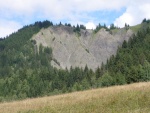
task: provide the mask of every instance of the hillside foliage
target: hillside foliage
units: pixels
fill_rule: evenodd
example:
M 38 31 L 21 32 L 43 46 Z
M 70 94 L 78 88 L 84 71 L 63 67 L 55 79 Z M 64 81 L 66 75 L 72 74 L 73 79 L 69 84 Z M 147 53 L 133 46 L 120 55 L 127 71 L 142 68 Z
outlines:
M 36 22 L 35 24 L 24 27 L 17 32 L 12 34 L 8 37 L 0 41 L 0 101 L 9 100 L 29 98 L 47 95 L 52 95 L 56 94 L 69 92 L 82 90 L 99 87 L 109 86 L 114 85 L 118 85 L 130 83 L 150 80 L 150 28 L 147 28 L 140 31 L 137 34 L 130 38 L 128 42 L 124 41 L 121 48 L 119 46 L 116 56 L 113 56 L 108 60 L 106 65 L 102 64 L 102 66 L 97 68 L 95 72 L 86 66 L 84 69 L 77 67 L 64 70 L 55 68 L 51 66 L 51 61 L 55 60 L 52 56 L 52 49 L 48 47 L 43 47 L 41 44 L 38 48 L 35 40 L 31 40 L 31 38 L 34 34 L 38 33 L 41 28 L 46 28 L 53 25 L 53 23 L 48 21 L 42 22 Z M 79 33 L 81 27 L 78 26 L 76 29 Z

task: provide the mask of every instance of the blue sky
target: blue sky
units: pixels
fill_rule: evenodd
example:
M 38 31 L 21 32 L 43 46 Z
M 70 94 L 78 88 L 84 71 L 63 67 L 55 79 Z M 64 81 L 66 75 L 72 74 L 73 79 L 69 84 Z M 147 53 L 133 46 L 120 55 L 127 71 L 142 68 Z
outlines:
M 51 21 L 55 24 L 60 22 L 65 23 L 70 23 L 73 25 L 79 24 L 83 24 L 89 29 L 95 28 L 98 23 L 99 23 L 103 25 L 104 23 L 108 26 L 113 23 L 117 26 L 119 27 L 123 27 L 126 23 L 132 26 L 138 24 L 145 18 L 149 19 L 150 17 L 150 0 L 5 0 L 1 0 L 0 5 L 0 37 L 4 37 L 15 31 L 16 31 L 26 25 L 34 23 L 36 21 L 50 20 Z

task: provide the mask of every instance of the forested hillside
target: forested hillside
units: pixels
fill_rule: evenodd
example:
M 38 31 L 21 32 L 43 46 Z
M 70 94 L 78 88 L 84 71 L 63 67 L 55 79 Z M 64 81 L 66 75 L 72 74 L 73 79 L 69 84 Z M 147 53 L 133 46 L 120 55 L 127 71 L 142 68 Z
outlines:
M 139 31 L 136 36 L 133 36 L 129 41 L 129 42 L 124 41 L 122 47 L 118 49 L 117 55 L 115 57 L 113 56 L 109 59 L 108 63 L 105 67 L 106 70 L 107 68 L 109 72 L 112 77 L 121 77 L 121 76 L 126 79 L 124 80 L 128 83 L 143 81 L 146 81 L 150 80 L 150 28 L 147 28 L 147 29 Z
M 119 46 L 116 56 L 113 56 L 108 60 L 106 65 L 102 64 L 102 67 L 98 67 L 95 72 L 86 66 L 84 69 L 77 67 L 64 70 L 62 69 L 57 69 L 51 66 L 51 60 L 55 60 L 57 62 L 52 56 L 52 48 L 40 46 L 38 48 L 35 40 L 31 40 L 31 38 L 34 34 L 38 33 L 41 28 L 46 28 L 50 26 L 53 26 L 52 22 L 46 21 L 42 22 L 36 22 L 35 24 L 24 27 L 17 32 L 4 39 L 0 41 L 0 101 L 9 100 L 28 98 L 41 96 L 48 95 L 52 95 L 62 93 L 75 91 L 93 88 L 106 86 L 123 84 L 142 81 L 146 81 L 150 80 L 150 28 L 148 27 L 143 28 L 132 37 L 130 38 L 129 42 L 124 41 L 121 48 Z M 73 32 L 78 32 L 82 27 L 74 27 L 75 31 Z M 147 22 L 143 22 L 147 24 Z

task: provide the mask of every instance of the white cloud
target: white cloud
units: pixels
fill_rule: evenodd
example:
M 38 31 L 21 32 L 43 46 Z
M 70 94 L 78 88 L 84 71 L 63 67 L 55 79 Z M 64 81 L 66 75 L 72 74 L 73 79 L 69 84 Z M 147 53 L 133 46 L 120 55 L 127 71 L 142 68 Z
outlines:
M 3 38 L 16 31 L 20 28 L 23 26 L 21 25 L 20 24 L 13 21 L 10 21 L 0 20 L 0 38 Z
M 124 27 L 126 22 L 128 24 L 131 25 L 135 22 L 134 21 L 132 15 L 131 15 L 128 13 L 124 13 L 124 14 L 115 20 L 114 24 L 119 27 Z
M 103 10 L 118 10 L 123 7 L 127 4 L 127 0 L 119 2 L 121 1 L 119 0 L 113 0 L 113 3 L 112 0 L 74 0 L 36 0 L 3 0 L 5 1 L 1 1 L 0 8 L 0 10 L 4 10 L 5 11 L 7 15 L 14 16 L 12 15 L 27 16 L 31 16 L 36 13 L 37 16 L 39 12 L 40 13 L 42 14 L 41 16 L 54 18 L 57 19 L 75 18 L 75 16 L 80 17 L 77 15 L 80 15 L 87 12 Z
M 124 27 L 125 23 L 129 24 L 131 26 L 141 23 L 144 18 L 150 19 L 150 1 L 148 0 L 137 0 L 135 3 L 135 0 L 131 1 L 133 2 L 130 2 L 130 4 L 128 4 L 126 11 L 119 17 L 115 20 L 114 24 L 115 22 L 115 26 L 116 25 L 120 27 Z
M 25 24 L 29 24 L 33 22 L 35 20 L 40 21 L 40 19 L 48 19 L 48 20 L 57 22 L 65 20 L 74 24 L 74 25 L 79 24 L 83 24 L 91 21 L 97 24 L 98 23 L 97 21 L 101 19 L 106 19 L 102 17 L 91 16 L 87 13 L 91 13 L 97 11 L 106 11 L 116 10 L 118 11 L 122 9 L 122 8 L 126 8 L 126 11 L 119 17 L 113 22 L 120 27 L 124 26 L 125 22 L 131 25 L 134 25 L 140 23 L 143 18 L 150 18 L 150 11 L 149 13 L 150 7 L 150 0 L 98 0 L 1 0 L 0 7 L 0 18 L 8 22 L 13 21 L 17 25 L 11 26 L 9 28 L 9 24 L 1 25 L 0 26 L 0 32 L 4 32 L 5 30 L 5 34 L 9 34 L 10 32 L 15 30 L 21 26 L 18 24 L 18 22 L 24 25 Z
M 88 29 L 95 29 L 96 27 L 96 26 L 93 22 L 89 22 L 85 24 L 87 30 Z

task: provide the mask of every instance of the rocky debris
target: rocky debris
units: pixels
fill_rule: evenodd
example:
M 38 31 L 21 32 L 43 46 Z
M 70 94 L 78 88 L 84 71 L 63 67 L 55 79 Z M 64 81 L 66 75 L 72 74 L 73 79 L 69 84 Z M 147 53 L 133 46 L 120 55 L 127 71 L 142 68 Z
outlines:
M 99 30 L 96 34 L 91 30 L 83 30 L 81 29 L 79 33 L 73 31 L 73 28 L 71 27 L 60 25 L 62 26 L 53 26 L 46 29 L 41 29 L 41 31 L 32 37 L 32 39 L 36 40 L 38 46 L 41 44 L 46 47 L 51 47 L 53 51 L 53 58 L 58 62 L 52 61 L 51 63 L 54 67 L 59 68 L 65 69 L 67 66 L 68 70 L 71 66 L 74 67 L 80 67 L 84 68 L 86 65 L 90 68 L 94 70 L 103 63 L 106 63 L 107 59 L 109 59 L 111 55 L 115 55 L 118 48 L 123 42 L 124 40 L 128 41 L 129 38 L 133 35 L 133 31 L 129 29 L 130 30 L 125 30 L 124 28 L 120 29 L 116 29 L 116 31 L 112 33 L 109 32 L 104 29 Z

